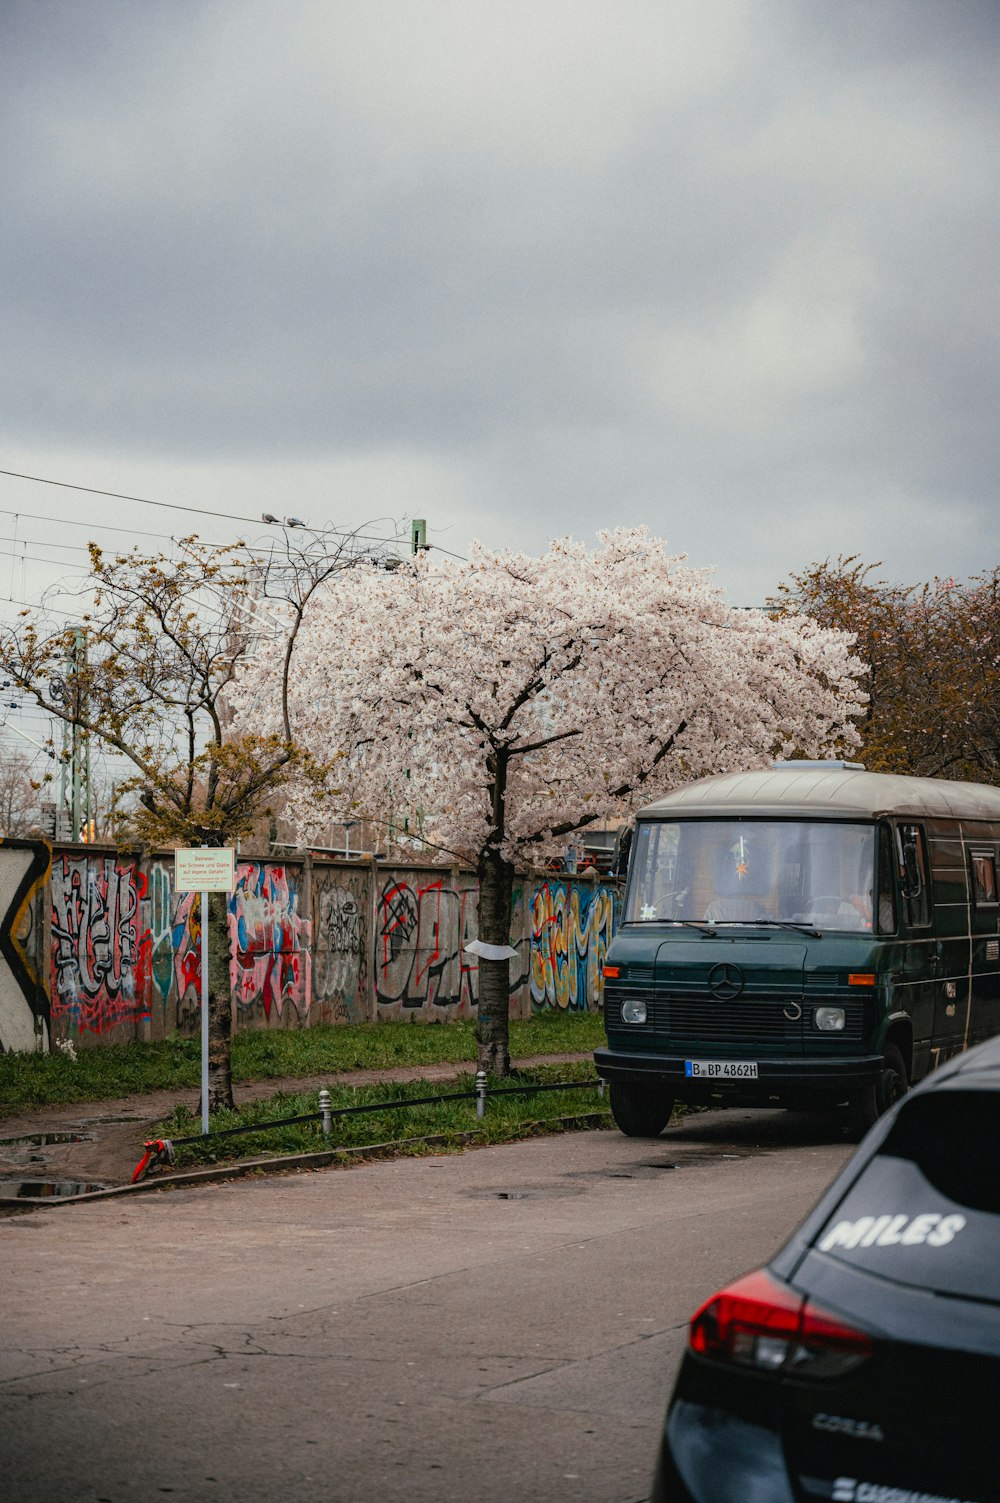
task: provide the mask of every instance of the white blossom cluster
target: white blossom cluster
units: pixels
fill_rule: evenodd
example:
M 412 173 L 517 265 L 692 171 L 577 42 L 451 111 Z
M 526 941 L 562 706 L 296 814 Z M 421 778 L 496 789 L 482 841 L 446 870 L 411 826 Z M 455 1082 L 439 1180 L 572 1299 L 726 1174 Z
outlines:
M 865 701 L 848 637 L 799 616 L 773 620 L 761 612 L 728 608 L 709 571 L 693 569 L 642 528 L 601 533 L 599 548 L 561 539 L 540 557 L 474 547 L 468 563 L 424 555 L 394 573 L 362 566 L 340 574 L 312 604 L 297 647 L 289 691 L 295 733 L 320 759 L 343 753 L 333 772 L 344 816 L 416 824 L 418 810 L 439 845 L 473 861 L 490 845 L 511 861 L 537 861 L 563 851 L 569 830 L 623 815 L 693 777 L 762 765 L 777 755 L 823 756 L 857 743 L 852 720 Z M 232 698 L 237 717 L 257 731 L 277 728 L 276 701 L 280 647 L 257 656 Z M 313 813 L 307 793 L 291 798 L 304 836 Z

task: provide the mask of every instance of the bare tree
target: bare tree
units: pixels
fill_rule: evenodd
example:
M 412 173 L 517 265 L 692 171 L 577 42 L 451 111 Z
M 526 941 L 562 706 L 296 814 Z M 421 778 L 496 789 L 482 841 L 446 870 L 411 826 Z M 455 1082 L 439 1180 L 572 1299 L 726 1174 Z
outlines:
M 128 761 L 134 771 L 115 790 L 120 809 L 133 805 L 123 827 L 124 838 L 156 846 L 227 845 L 246 833 L 292 775 L 329 798 L 335 750 L 315 754 L 296 743 L 288 714 L 288 685 L 303 623 L 314 592 L 361 560 L 388 558 L 392 543 L 374 542 L 362 533 L 286 532 L 283 543 L 261 554 L 242 543 L 216 548 L 191 536 L 179 541 L 177 555 L 129 553 L 108 557 L 96 544 L 90 544 L 93 603 L 75 626 L 47 629 L 40 613 L 26 612 L 2 642 L 0 666 L 47 714 L 74 727 L 79 736 L 99 741 Z M 210 898 L 210 1107 L 233 1105 L 230 1060 L 231 1017 L 228 922 L 224 893 Z M 281 662 L 266 732 L 245 723 L 235 729 L 227 708 L 227 694 L 239 669 L 255 654 L 264 638 Z
M 7 838 L 24 838 L 38 831 L 40 819 L 40 796 L 42 782 L 34 768 L 34 760 L 21 750 L 0 746 L 0 835 Z

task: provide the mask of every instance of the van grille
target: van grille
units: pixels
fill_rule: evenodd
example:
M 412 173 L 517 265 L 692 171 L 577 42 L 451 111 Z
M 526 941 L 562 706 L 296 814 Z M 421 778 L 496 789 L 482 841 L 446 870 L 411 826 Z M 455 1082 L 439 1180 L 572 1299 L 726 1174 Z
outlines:
M 728 1002 L 705 996 L 687 996 L 636 989 L 634 995 L 644 998 L 649 1009 L 647 1023 L 635 1033 L 653 1031 L 658 1035 L 681 1042 L 692 1040 L 738 1045 L 760 1043 L 801 1047 L 805 1040 L 860 1040 L 864 1035 L 864 1002 L 859 998 L 783 995 L 779 997 L 743 997 Z M 813 1010 L 824 1005 L 843 1007 L 846 1013 L 845 1029 L 836 1033 L 819 1033 L 813 1026 Z M 606 1025 L 621 1026 L 621 1006 L 628 991 L 605 990 Z M 801 1018 L 787 1018 L 784 1011 L 786 1007 L 794 1011 L 795 1004 L 803 1009 Z
M 729 1002 L 703 997 L 681 997 L 656 994 L 653 1005 L 653 1023 L 656 1031 L 678 1040 L 694 1039 L 738 1043 L 785 1043 L 801 1046 L 803 1035 L 803 1018 L 787 1019 L 782 1009 L 795 1002 L 795 998 L 739 1000 Z

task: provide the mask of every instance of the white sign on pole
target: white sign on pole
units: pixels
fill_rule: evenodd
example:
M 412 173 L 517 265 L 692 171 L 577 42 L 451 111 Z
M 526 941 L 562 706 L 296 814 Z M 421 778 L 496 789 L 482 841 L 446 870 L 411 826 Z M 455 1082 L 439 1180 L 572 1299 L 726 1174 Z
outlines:
M 235 852 L 233 847 L 196 847 L 175 849 L 175 890 L 179 892 L 208 891 L 231 893 L 235 887 Z
M 233 847 L 200 847 L 175 849 L 175 892 L 201 892 L 201 1046 L 202 1134 L 209 1132 L 208 1089 L 209 1022 L 208 1011 L 208 892 L 233 893 L 235 886 L 235 853 Z

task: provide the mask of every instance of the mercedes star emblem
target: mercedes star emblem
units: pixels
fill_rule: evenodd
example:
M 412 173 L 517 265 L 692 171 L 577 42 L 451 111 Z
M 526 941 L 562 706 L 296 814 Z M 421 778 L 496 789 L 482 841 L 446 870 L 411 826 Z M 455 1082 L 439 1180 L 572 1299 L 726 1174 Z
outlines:
M 714 966 L 708 976 L 708 985 L 712 995 L 721 1000 L 732 1000 L 742 993 L 745 983 L 744 975 L 740 968 L 730 963 L 721 963 Z

